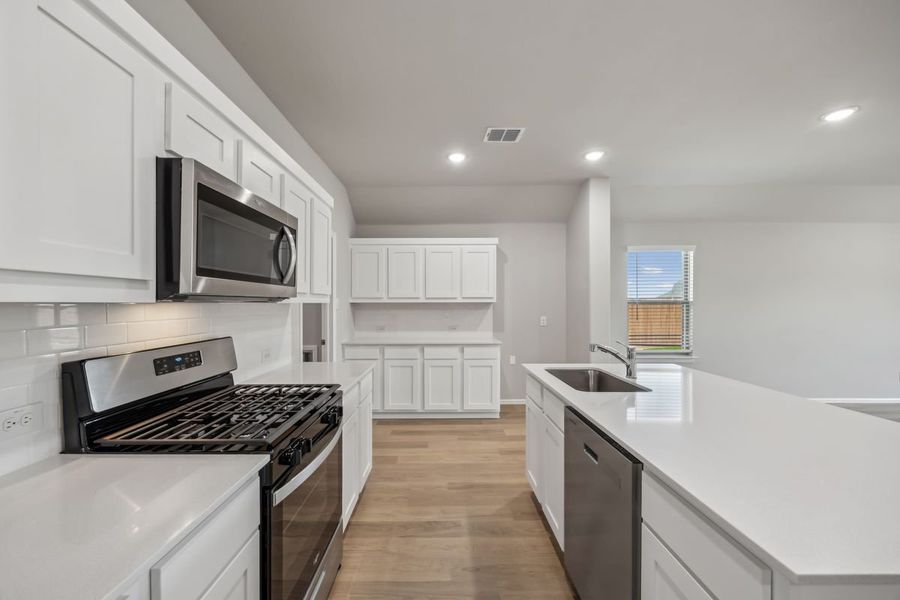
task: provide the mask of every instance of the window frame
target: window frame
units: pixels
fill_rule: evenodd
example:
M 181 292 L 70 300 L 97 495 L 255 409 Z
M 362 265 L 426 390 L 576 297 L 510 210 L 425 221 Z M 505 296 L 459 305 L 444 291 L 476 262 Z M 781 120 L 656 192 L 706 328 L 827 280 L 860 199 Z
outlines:
M 688 301 L 680 303 L 690 305 L 690 327 L 689 338 L 691 342 L 691 349 L 669 350 L 636 350 L 636 355 L 644 359 L 661 358 L 691 360 L 695 359 L 694 336 L 694 323 L 695 319 L 694 310 L 695 299 L 693 290 L 695 277 L 694 256 L 696 249 L 695 245 L 680 244 L 682 245 L 626 245 L 626 279 L 625 283 L 626 289 L 625 323 L 626 327 L 626 340 L 630 338 L 628 310 L 631 303 L 628 294 L 628 256 L 634 252 L 691 252 L 690 269 L 687 279 L 689 283 Z

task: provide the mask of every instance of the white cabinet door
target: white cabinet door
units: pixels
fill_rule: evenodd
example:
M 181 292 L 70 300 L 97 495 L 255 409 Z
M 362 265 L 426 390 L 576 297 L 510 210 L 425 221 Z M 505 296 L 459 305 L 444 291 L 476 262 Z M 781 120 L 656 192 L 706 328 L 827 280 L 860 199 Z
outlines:
M 0 177 L 4 187 L 0 202 L 0 269 L 56 274 L 69 274 L 109 278 L 95 282 L 96 298 L 81 290 L 78 301 L 109 301 L 113 296 L 113 280 L 142 280 L 144 293 L 153 293 L 146 281 L 154 279 L 155 243 L 156 156 L 163 153 L 165 84 L 162 73 L 129 43 L 76 2 L 62 0 L 0 2 L 0 79 L 3 83 L 0 129 Z M 51 285 L 35 301 L 65 301 Z M 138 290 L 139 282 L 121 281 L 114 285 Z M 12 290 L 2 290 L 0 301 L 13 299 Z M 22 276 L 17 282 L 27 285 L 33 278 Z M 57 278 L 72 286 L 74 278 Z M 151 295 L 133 297 L 152 301 Z
M 260 596 L 260 538 L 259 533 L 255 532 L 240 551 L 205 593 L 201 596 L 199 600 L 258 600 Z
M 543 493 L 541 477 L 542 447 L 541 443 L 543 438 L 542 429 L 544 417 L 541 411 L 530 399 L 526 399 L 526 474 L 530 485 L 539 503 L 543 501 Z
M 380 299 L 385 297 L 386 265 L 386 249 L 382 246 L 373 246 L 364 245 L 351 247 L 351 299 Z
M 234 570 L 224 579 L 238 583 L 244 570 L 249 570 L 245 577 L 259 581 L 259 539 L 257 535 L 260 522 L 260 494 L 259 479 L 249 483 L 187 538 L 150 569 L 150 588 L 152 600 L 166 600 L 186 598 L 227 598 L 227 595 L 205 596 L 234 565 Z M 231 589 L 223 582 L 220 589 L 224 595 Z M 248 554 L 256 553 L 257 560 L 250 560 Z
M 461 278 L 461 296 L 465 299 L 493 299 L 496 295 L 496 246 L 485 245 L 481 246 L 463 246 L 461 252 L 462 257 Z
M 240 184 L 258 196 L 277 206 L 281 206 L 282 195 L 281 188 L 284 170 L 276 161 L 252 141 L 244 139 L 241 145 L 241 155 Z
M 492 410 L 499 410 L 499 362 L 495 359 L 464 359 L 464 373 L 463 406 L 464 410 L 476 410 L 481 411 Z
M 366 396 L 361 403 L 358 411 L 360 416 L 359 481 L 359 486 L 360 494 L 364 487 L 371 472 L 373 461 L 373 430 L 372 407 L 372 395 L 371 393 Z
M 385 411 L 417 411 L 422 409 L 421 384 L 421 359 L 415 358 L 385 358 L 384 363 L 384 393 L 383 402 Z
M 233 181 L 237 181 L 237 149 L 240 137 L 239 132 L 214 109 L 198 99 L 177 84 L 169 83 L 166 87 L 166 112 L 165 149 L 186 158 L 195 159 Z
M 461 249 L 456 246 L 430 246 L 425 248 L 425 299 L 457 299 L 460 295 L 460 273 L 459 266 Z
M 388 248 L 388 297 L 394 299 L 421 299 L 423 294 L 423 263 L 422 259 L 423 251 L 422 247 L 408 246 L 393 246 Z
M 298 222 L 296 239 L 297 253 L 296 278 L 298 295 L 308 293 L 310 289 L 309 245 L 310 241 L 309 228 L 309 219 L 313 197 L 309 189 L 290 175 L 285 175 L 283 182 L 283 193 L 282 208 L 297 218 Z
M 425 359 L 424 364 L 424 410 L 448 412 L 458 411 L 460 407 L 462 380 L 460 366 L 461 360 L 457 359 Z
M 564 550 L 564 438 L 563 434 L 550 419 L 545 416 L 542 423 L 543 436 L 541 447 L 543 461 L 541 465 L 541 480 L 543 492 L 543 510 L 548 523 L 556 538 L 560 548 Z
M 676 558 L 657 538 L 646 525 L 642 525 L 641 564 L 641 599 L 646 600 L 714 600 Z
M 331 293 L 331 247 L 332 225 L 332 209 L 323 201 L 316 197 L 313 201 L 310 222 L 310 252 L 311 278 L 310 291 L 314 294 L 327 295 Z
M 359 447 L 360 437 L 360 410 L 356 409 L 349 417 L 345 419 L 342 425 L 342 481 L 343 529 L 347 527 L 358 499 L 360 481 L 359 476 L 360 471 L 359 467 L 360 451 Z

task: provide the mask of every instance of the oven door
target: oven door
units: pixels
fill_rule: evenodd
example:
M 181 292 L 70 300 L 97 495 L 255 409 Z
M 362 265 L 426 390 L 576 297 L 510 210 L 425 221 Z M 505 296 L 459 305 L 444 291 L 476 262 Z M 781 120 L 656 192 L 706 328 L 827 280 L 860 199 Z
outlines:
M 323 597 L 327 594 L 340 563 L 341 540 L 342 448 L 341 429 L 337 429 L 320 442 L 325 446 L 298 474 L 291 477 L 270 494 L 271 516 L 270 592 L 267 596 L 272 600 L 300 600 Z
M 296 296 L 297 219 L 293 216 L 195 161 L 182 159 L 182 179 L 181 278 L 182 286 L 189 281 L 189 289 L 181 291 L 187 295 L 278 299 Z

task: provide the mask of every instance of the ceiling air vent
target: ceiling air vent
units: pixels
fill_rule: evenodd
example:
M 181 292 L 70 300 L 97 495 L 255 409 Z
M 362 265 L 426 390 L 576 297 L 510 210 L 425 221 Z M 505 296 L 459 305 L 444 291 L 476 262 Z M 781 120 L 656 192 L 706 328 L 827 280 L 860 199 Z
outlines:
M 497 143 L 515 143 L 519 142 L 526 128 L 511 128 L 489 127 L 486 131 L 484 138 L 484 142 Z

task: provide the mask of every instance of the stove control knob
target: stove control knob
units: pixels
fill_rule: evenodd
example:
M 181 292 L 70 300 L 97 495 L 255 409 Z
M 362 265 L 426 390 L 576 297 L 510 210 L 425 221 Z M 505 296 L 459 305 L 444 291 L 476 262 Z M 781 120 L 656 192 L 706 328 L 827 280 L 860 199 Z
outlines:
M 303 454 L 307 454 L 311 452 L 312 448 L 311 440 L 304 438 L 300 440 L 299 445 L 300 450 Z
M 291 445 L 280 454 L 278 460 L 279 464 L 286 466 L 295 466 L 300 463 L 301 452 L 299 448 L 293 445 Z

